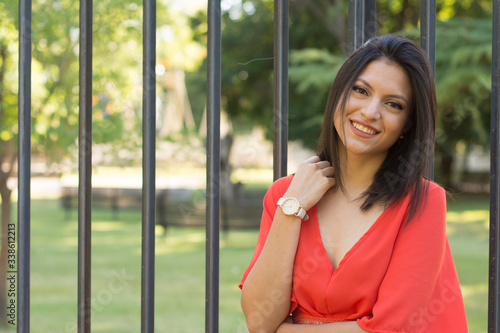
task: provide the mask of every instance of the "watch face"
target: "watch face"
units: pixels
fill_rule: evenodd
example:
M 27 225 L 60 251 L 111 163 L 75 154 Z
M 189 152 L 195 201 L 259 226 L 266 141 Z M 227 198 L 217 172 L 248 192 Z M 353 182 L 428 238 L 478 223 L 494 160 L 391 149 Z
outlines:
M 293 198 L 289 198 L 285 200 L 282 206 L 283 212 L 287 215 L 292 215 L 297 214 L 300 208 L 298 201 Z

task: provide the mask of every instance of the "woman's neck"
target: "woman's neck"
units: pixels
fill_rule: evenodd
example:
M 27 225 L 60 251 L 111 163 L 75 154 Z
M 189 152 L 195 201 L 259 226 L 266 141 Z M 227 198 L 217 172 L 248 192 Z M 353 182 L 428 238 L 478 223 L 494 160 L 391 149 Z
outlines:
M 342 179 L 342 183 L 346 195 L 352 199 L 358 198 L 363 193 L 364 193 L 373 182 L 375 174 L 379 169 L 383 162 L 380 156 L 374 157 L 355 155 L 346 151 L 341 149 L 339 159 L 341 165 Z

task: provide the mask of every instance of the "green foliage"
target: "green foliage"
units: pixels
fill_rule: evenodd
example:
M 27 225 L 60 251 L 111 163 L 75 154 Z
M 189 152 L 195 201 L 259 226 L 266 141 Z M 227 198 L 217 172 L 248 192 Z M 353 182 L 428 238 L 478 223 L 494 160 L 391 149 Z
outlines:
M 293 50 L 290 53 L 290 66 L 289 73 L 292 89 L 290 98 L 291 102 L 290 109 L 290 127 L 289 131 L 292 139 L 299 140 L 306 146 L 310 148 L 315 148 L 320 129 L 323 121 L 323 116 L 327 97 L 334 78 L 340 67 L 345 60 L 345 56 L 333 54 L 324 49 L 314 49 Z
M 16 61 L 17 53 L 17 42 L 18 35 L 15 28 L 15 20 L 8 14 L 5 3 L 0 3 L 0 22 L 3 22 L 0 26 L 0 116 L 0 142 L 8 141 L 14 138 L 17 132 L 17 105 L 18 107 L 17 92 L 18 86 L 17 75 L 18 70 Z
M 273 29 L 274 10 L 272 1 L 243 1 L 241 5 L 235 5 L 224 9 L 222 18 L 222 106 L 230 116 L 236 131 L 247 130 L 255 125 L 264 127 L 268 138 L 272 138 L 273 120 Z M 291 50 L 314 49 L 323 49 L 316 57 L 321 57 L 314 60 L 319 69 L 323 67 L 321 56 L 331 57 L 327 54 L 341 54 L 345 46 L 343 33 L 345 18 L 346 3 L 341 1 L 323 2 L 300 1 L 290 2 L 290 37 L 289 42 Z M 328 88 L 319 88 L 315 74 L 308 76 L 307 82 L 301 84 L 295 80 L 290 80 L 289 111 L 289 137 L 293 140 L 300 140 L 310 147 L 315 146 Z M 204 90 L 206 83 L 206 62 L 197 71 L 204 74 L 187 73 L 188 85 L 193 105 L 202 105 L 197 101 L 205 98 Z M 290 53 L 290 75 L 305 78 L 307 69 L 301 69 L 294 63 L 305 64 L 304 57 L 315 57 L 308 53 Z M 206 36 L 206 13 L 198 13 L 191 21 L 192 28 L 195 32 L 198 40 L 203 41 Z M 334 63 L 329 63 L 330 59 L 326 59 L 328 69 L 320 78 L 330 85 L 336 71 Z M 312 93 L 308 98 L 294 93 L 297 89 L 304 93 Z M 300 88 L 295 87 L 300 84 Z
M 487 19 L 462 19 L 456 18 L 446 22 L 442 22 L 437 26 L 436 78 L 440 115 L 439 120 L 438 143 L 453 148 L 457 141 L 464 140 L 472 144 L 479 144 L 485 146 L 489 144 L 490 109 L 491 79 L 491 21 Z
M 322 89 L 324 94 L 326 87 L 330 86 L 333 78 L 345 60 L 344 56 L 338 56 L 331 53 L 324 49 L 304 49 L 300 50 L 292 50 L 290 53 L 290 61 L 291 67 L 288 74 L 297 82 L 296 89 L 296 93 L 304 93 L 310 90 Z M 318 75 L 311 75 L 311 73 L 315 73 Z
M 113 143 L 110 153 L 118 160 L 118 153 L 123 150 L 137 150 L 141 134 L 142 74 L 142 0 L 98 0 L 93 3 L 92 63 L 93 67 L 92 88 L 93 145 Z M 45 156 L 46 160 L 60 162 L 69 156 L 76 159 L 74 152 L 77 147 L 79 108 L 79 2 L 67 0 L 34 1 L 32 5 L 32 97 L 33 152 Z M 186 23 L 186 17 L 173 0 L 164 0 L 157 3 L 157 48 L 159 72 L 178 67 L 196 68 L 204 55 L 204 46 L 193 41 L 193 34 Z M 0 49 L 6 45 L 8 53 L 5 63 L 0 59 L 0 68 L 6 72 L 0 83 L 2 119 L 0 123 L 0 140 L 11 139 L 17 131 L 17 67 L 18 3 L 14 1 L 1 1 L 0 6 Z M 159 82 L 162 77 L 158 75 Z

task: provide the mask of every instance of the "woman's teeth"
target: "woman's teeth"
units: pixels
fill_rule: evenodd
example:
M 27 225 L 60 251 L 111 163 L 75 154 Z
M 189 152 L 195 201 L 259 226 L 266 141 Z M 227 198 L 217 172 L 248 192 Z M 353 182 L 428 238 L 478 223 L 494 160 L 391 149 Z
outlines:
M 351 122 L 353 126 L 354 127 L 359 130 L 363 132 L 364 133 L 372 135 L 377 134 L 377 132 L 360 124 L 353 122 Z

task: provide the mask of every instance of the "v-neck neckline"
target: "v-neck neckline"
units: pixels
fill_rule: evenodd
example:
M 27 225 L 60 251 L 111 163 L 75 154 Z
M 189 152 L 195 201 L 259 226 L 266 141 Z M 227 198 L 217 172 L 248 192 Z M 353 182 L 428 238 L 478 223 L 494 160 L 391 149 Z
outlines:
M 314 224 L 317 240 L 318 241 L 323 255 L 329 265 L 332 277 L 337 274 L 337 273 L 348 259 L 363 242 L 376 228 L 383 220 L 388 211 L 389 211 L 390 207 L 385 208 L 384 210 L 370 227 L 356 242 L 346 253 L 337 266 L 338 267 L 334 267 L 328 255 L 321 233 L 319 226 L 319 220 L 317 208 L 316 204 L 313 208 L 312 214 L 314 214 L 315 218 Z

